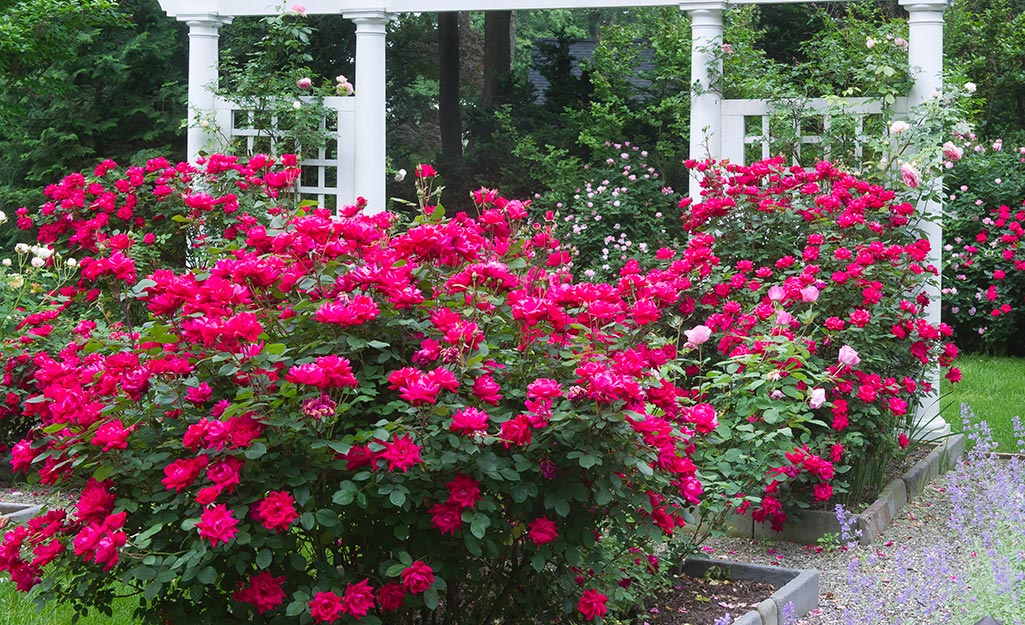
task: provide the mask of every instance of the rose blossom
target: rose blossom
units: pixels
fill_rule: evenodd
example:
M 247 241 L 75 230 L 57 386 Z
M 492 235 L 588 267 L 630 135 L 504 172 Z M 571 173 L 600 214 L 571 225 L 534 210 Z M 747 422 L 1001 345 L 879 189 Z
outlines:
M 348 584 L 341 600 L 341 612 L 348 614 L 354 617 L 357 621 L 368 613 L 369 609 L 373 607 L 375 603 L 374 590 L 369 584 L 369 580 L 365 579 L 357 584 Z
M 240 589 L 233 593 L 232 598 L 236 601 L 248 603 L 254 605 L 258 613 L 262 614 L 281 605 L 286 594 L 281 588 L 286 576 L 274 577 L 267 570 L 249 577 L 249 587 L 243 587 L 239 581 Z
M 432 568 L 428 565 L 418 560 L 401 572 L 401 576 L 403 587 L 409 592 L 415 594 L 423 593 L 431 587 L 435 578 Z
M 704 325 L 699 325 L 689 330 L 685 330 L 684 333 L 687 338 L 687 342 L 695 346 L 700 345 L 708 341 L 711 335 L 711 329 Z
M 315 596 L 309 603 L 312 618 L 316 621 L 330 623 L 338 619 L 342 612 L 342 608 L 341 597 L 331 591 L 318 592 Z
M 594 589 L 586 589 L 583 593 L 578 603 L 578 609 L 588 622 L 597 617 L 604 616 L 607 612 L 606 602 L 608 597 Z
M 848 345 L 844 345 L 840 348 L 838 358 L 840 363 L 849 366 L 857 366 L 860 362 L 860 358 L 858 352 Z
M 530 524 L 528 534 L 529 538 L 538 546 L 554 541 L 558 536 L 557 528 L 555 523 L 546 517 L 539 517 Z
M 826 398 L 825 389 L 821 388 L 813 388 L 809 404 L 812 409 L 819 409 L 825 402 Z
M 891 123 L 890 128 L 890 132 L 893 134 L 900 134 L 908 130 L 910 127 L 908 123 L 902 120 L 896 120 Z
M 219 504 L 203 512 L 196 526 L 199 531 L 200 537 L 208 539 L 212 547 L 216 547 L 219 542 L 228 543 L 237 533 L 238 520 L 232 516 L 232 512 L 223 504 Z
M 909 188 L 917 188 L 920 184 L 922 180 L 921 174 L 911 163 L 903 163 L 900 169 L 903 181 Z
M 286 491 L 272 491 L 258 503 L 254 511 L 254 515 L 266 529 L 277 532 L 287 530 L 291 523 L 299 517 L 294 507 L 294 499 L 291 494 Z
M 942 152 L 945 158 L 950 161 L 958 161 L 962 159 L 963 155 L 963 149 L 955 145 L 949 140 L 942 145 Z

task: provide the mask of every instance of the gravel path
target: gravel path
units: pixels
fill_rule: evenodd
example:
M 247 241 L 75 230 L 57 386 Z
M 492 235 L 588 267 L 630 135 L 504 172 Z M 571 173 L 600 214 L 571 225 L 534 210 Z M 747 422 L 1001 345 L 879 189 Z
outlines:
M 900 511 L 891 526 L 871 545 L 850 550 L 772 541 L 755 541 L 731 538 L 711 539 L 705 544 L 706 556 L 802 569 L 814 568 L 820 571 L 820 588 L 819 607 L 798 621 L 798 625 L 841 625 L 845 623 L 844 610 L 845 605 L 856 605 L 862 596 L 851 590 L 849 567 L 852 560 L 872 561 L 861 571 L 874 574 L 881 590 L 862 591 L 862 595 L 871 593 L 874 597 L 883 597 L 892 588 L 894 593 L 900 589 L 897 582 L 903 571 L 925 571 L 924 554 L 936 546 L 952 548 L 951 531 L 947 526 L 951 505 L 944 488 L 942 476 L 932 482 L 921 495 Z M 898 617 L 905 623 L 943 622 L 928 614 L 935 606 L 926 604 L 913 597 L 905 601 L 881 599 L 882 606 L 894 623 Z M 956 554 L 961 558 L 968 554 Z

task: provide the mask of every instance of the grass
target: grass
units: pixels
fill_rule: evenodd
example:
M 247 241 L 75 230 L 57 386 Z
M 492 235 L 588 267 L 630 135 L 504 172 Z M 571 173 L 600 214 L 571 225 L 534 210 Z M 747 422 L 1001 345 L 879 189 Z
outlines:
M 990 427 L 999 451 L 1014 452 L 1017 448 L 1011 419 L 1016 416 L 1025 417 L 1025 358 L 997 357 L 969 354 L 958 357 L 956 365 L 962 370 L 962 380 L 954 385 L 944 380 L 940 390 L 944 394 L 941 404 L 941 414 L 954 431 L 963 431 L 960 413 L 960 403 L 968 403 L 975 415 L 975 422 L 985 421 Z
M 17 591 L 14 585 L 5 574 L 0 581 L 0 625 L 70 625 L 75 614 L 69 605 L 47 604 L 40 613 L 34 603 L 32 594 L 27 594 Z M 133 617 L 132 611 L 137 602 L 131 599 L 122 599 L 114 601 L 112 616 L 108 617 L 97 613 L 91 613 L 77 621 L 78 625 L 133 625 L 139 622 Z

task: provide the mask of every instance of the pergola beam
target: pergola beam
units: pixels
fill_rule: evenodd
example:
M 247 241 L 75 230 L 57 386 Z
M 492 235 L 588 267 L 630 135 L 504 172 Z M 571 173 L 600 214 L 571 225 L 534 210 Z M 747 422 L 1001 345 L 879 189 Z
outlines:
M 506 0 L 499 2 L 484 3 L 479 0 L 376 0 L 299 0 L 284 4 L 286 10 L 294 4 L 302 4 L 308 14 L 338 14 L 360 10 L 378 10 L 390 13 L 458 11 L 553 9 L 621 8 L 641 7 L 680 6 L 680 0 Z M 260 16 L 277 14 L 283 6 L 276 0 L 159 0 L 163 9 L 173 16 L 182 13 L 209 13 L 232 16 Z M 733 0 L 727 3 L 733 5 L 752 4 L 786 4 L 809 3 L 815 0 Z

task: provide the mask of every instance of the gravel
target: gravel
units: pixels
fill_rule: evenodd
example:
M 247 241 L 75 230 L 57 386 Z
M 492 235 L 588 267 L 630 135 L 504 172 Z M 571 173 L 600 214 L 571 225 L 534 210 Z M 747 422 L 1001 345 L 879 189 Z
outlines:
M 940 476 L 927 486 L 919 496 L 900 511 L 891 526 L 869 546 L 845 548 L 839 546 L 805 545 L 776 541 L 724 538 L 709 539 L 704 546 L 705 557 L 719 558 L 800 569 L 817 569 L 820 573 L 819 607 L 798 621 L 798 625 L 840 625 L 848 622 L 844 617 L 844 606 L 858 606 L 862 597 L 851 589 L 849 568 L 852 560 L 871 561 L 863 571 L 876 575 L 883 594 L 892 587 L 896 592 L 901 570 L 924 571 L 928 568 L 923 562 L 930 549 L 940 545 L 952 550 L 951 531 L 946 525 L 952 509 Z M 892 622 L 919 623 L 933 622 L 936 615 L 929 616 L 932 606 L 883 599 L 884 608 Z M 878 598 L 878 591 L 869 591 Z

